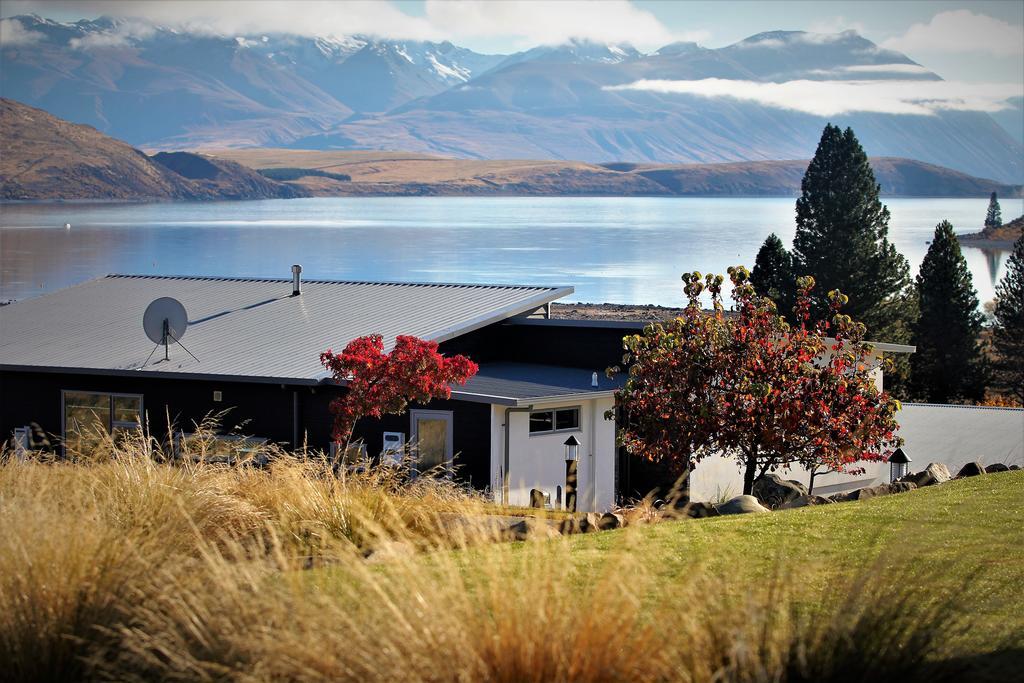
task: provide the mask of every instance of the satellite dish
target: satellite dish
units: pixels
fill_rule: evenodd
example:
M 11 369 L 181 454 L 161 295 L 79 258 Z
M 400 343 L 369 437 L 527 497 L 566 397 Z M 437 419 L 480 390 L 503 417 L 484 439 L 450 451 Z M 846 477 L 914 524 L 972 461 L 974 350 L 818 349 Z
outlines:
M 143 320 L 143 328 L 148 338 L 155 343 L 167 345 L 170 341 L 179 342 L 185 334 L 188 324 L 187 312 L 182 304 L 176 299 L 169 297 L 161 297 L 151 302 L 144 313 Z

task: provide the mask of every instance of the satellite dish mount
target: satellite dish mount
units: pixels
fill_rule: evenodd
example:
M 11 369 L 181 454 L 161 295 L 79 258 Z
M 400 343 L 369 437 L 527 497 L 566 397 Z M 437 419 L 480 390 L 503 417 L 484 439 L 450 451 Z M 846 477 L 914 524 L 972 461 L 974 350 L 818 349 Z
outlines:
M 153 350 L 142 367 L 146 366 L 159 346 L 163 345 L 165 353 L 164 361 L 169 361 L 169 346 L 172 341 L 180 346 L 194 359 L 199 363 L 199 359 L 184 346 L 181 341 L 188 327 L 188 317 L 184 306 L 176 299 L 169 297 L 161 297 L 150 303 L 143 316 L 143 328 L 148 338 L 156 344 Z

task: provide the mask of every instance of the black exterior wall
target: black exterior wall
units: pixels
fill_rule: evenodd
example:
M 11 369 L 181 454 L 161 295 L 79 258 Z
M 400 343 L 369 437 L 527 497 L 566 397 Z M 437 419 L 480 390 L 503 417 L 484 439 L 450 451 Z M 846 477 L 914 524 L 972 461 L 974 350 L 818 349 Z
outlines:
M 342 389 L 327 385 L 311 386 L 167 378 L 134 377 L 43 372 L 0 371 L 0 433 L 6 441 L 16 427 L 32 426 L 34 432 L 45 434 L 52 449 L 58 449 L 62 428 L 62 390 L 139 394 L 143 395 L 143 407 L 152 435 L 166 441 L 169 422 L 185 432 L 211 414 L 227 410 L 222 419 L 223 430 L 265 438 L 290 450 L 305 445 L 314 450 L 328 450 L 331 437 L 330 401 Z M 422 408 L 451 411 L 453 415 L 453 446 L 457 476 L 481 489 L 490 483 L 490 405 L 453 400 L 432 402 Z M 371 456 L 382 449 L 384 431 L 410 432 L 410 415 L 360 420 L 354 435 L 365 442 Z M 221 391 L 221 402 L 213 401 L 214 391 Z
M 441 352 L 447 354 L 463 353 L 480 362 L 493 362 L 497 361 L 531 363 L 584 368 L 600 372 L 611 366 L 621 365 L 623 353 L 623 337 L 642 331 L 642 324 L 638 323 L 635 328 L 576 325 L 525 324 L 508 321 L 480 329 L 445 342 L 440 347 Z
M 62 428 L 61 390 L 141 394 L 150 429 L 156 438 L 166 439 L 168 420 L 184 431 L 210 414 L 229 409 L 222 421 L 225 432 L 236 429 L 244 434 L 266 438 L 290 449 L 306 445 L 313 450 L 327 450 L 331 437 L 330 400 L 344 389 L 328 385 L 317 386 L 162 377 L 80 374 L 67 372 L 0 370 L 0 439 L 9 439 L 15 427 L 34 425 L 47 434 L 60 437 Z M 599 371 L 621 362 L 623 336 L 638 330 L 601 326 L 572 326 L 521 324 L 514 322 L 497 323 L 442 343 L 441 351 L 447 354 L 464 353 L 480 363 L 504 361 L 580 367 Z M 478 488 L 490 486 L 491 409 L 489 404 L 453 400 L 432 402 L 422 408 L 453 412 L 453 444 L 457 476 Z M 374 419 L 362 419 L 356 426 L 354 438 L 363 440 L 370 455 L 381 452 L 384 430 L 411 434 L 409 414 Z M 619 472 L 628 474 L 621 483 L 628 490 L 647 484 L 628 463 L 620 461 Z M 214 391 L 221 391 L 222 401 L 214 402 Z

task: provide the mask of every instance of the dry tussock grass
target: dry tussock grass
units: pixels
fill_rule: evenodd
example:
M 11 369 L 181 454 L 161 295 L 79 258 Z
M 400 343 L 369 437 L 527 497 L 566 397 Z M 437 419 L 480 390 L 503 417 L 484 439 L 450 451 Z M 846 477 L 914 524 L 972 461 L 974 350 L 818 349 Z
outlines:
M 787 681 L 938 680 L 955 669 L 929 666 L 960 623 L 956 596 L 913 591 L 927 576 L 893 577 L 871 569 L 847 583 L 820 588 L 782 560 L 776 576 L 745 591 L 703 571 L 697 557 L 691 571 L 668 586 L 631 540 L 643 527 L 621 533 L 614 552 L 593 565 L 574 563 L 568 539 L 524 544 L 479 544 L 493 535 L 493 525 L 480 524 L 483 502 L 445 481 L 421 479 L 410 485 L 392 469 L 334 475 L 321 462 L 296 460 L 274 452 L 267 468 L 216 465 L 203 461 L 169 464 L 157 446 L 142 439 L 118 444 L 88 462 L 18 462 L 8 457 L 0 466 L 0 652 L 8 680 L 130 680 L 588 681 L 618 680 L 762 683 Z M 364 556 L 367 548 L 392 549 L 382 562 L 367 562 Z

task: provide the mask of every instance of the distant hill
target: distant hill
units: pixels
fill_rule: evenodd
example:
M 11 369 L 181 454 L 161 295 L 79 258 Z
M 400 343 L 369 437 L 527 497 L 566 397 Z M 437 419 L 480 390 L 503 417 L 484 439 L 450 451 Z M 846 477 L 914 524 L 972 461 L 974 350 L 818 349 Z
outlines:
M 312 37 L 280 33 L 216 35 L 149 24 L 112 17 L 66 23 L 29 15 L 5 18 L 18 24 L 20 40 L 0 45 L 0 93 L 147 149 L 172 150 L 223 147 L 284 147 L 331 150 L 387 149 L 474 159 L 546 159 L 683 165 L 812 157 L 825 121 L 853 127 L 869 155 L 916 159 L 1007 183 L 1024 183 L 1024 148 L 1019 138 L 1021 109 L 989 113 L 936 109 L 930 116 L 856 110 L 827 117 L 737 97 L 708 97 L 633 87 L 639 82 L 722 79 L 739 93 L 745 84 L 853 80 L 873 82 L 938 82 L 942 78 L 904 54 L 883 48 L 851 31 L 828 34 L 784 31 L 761 33 L 715 50 L 679 42 L 647 55 L 628 45 L 580 41 L 537 47 L 512 55 L 483 55 L 447 42 L 385 40 L 361 35 Z
M 289 182 L 316 196 L 415 195 L 648 196 L 798 196 L 808 160 L 669 165 L 648 165 L 624 162 L 601 164 L 544 160 L 469 160 L 403 152 L 325 151 L 278 149 L 210 150 L 210 156 L 236 161 L 266 173 L 286 169 Z M 1021 196 L 1021 187 L 974 177 L 935 165 L 899 158 L 872 158 L 871 162 L 885 196 L 986 197 L 994 191 L 1005 197 Z M 324 174 L 337 174 L 348 180 L 336 181 Z
M 969 246 L 1011 249 L 1016 241 L 1024 235 L 1024 215 L 996 228 L 984 228 L 981 232 L 962 235 L 958 235 L 958 240 Z
M 67 122 L 38 109 L 0 97 L 0 140 L 4 141 L 0 161 L 0 200 L 68 200 L 91 199 L 126 200 L 179 200 L 281 198 L 303 196 L 303 189 L 268 179 L 249 168 L 228 160 L 210 158 L 190 153 L 164 153 L 151 157 L 125 143 L 105 135 L 91 127 Z

